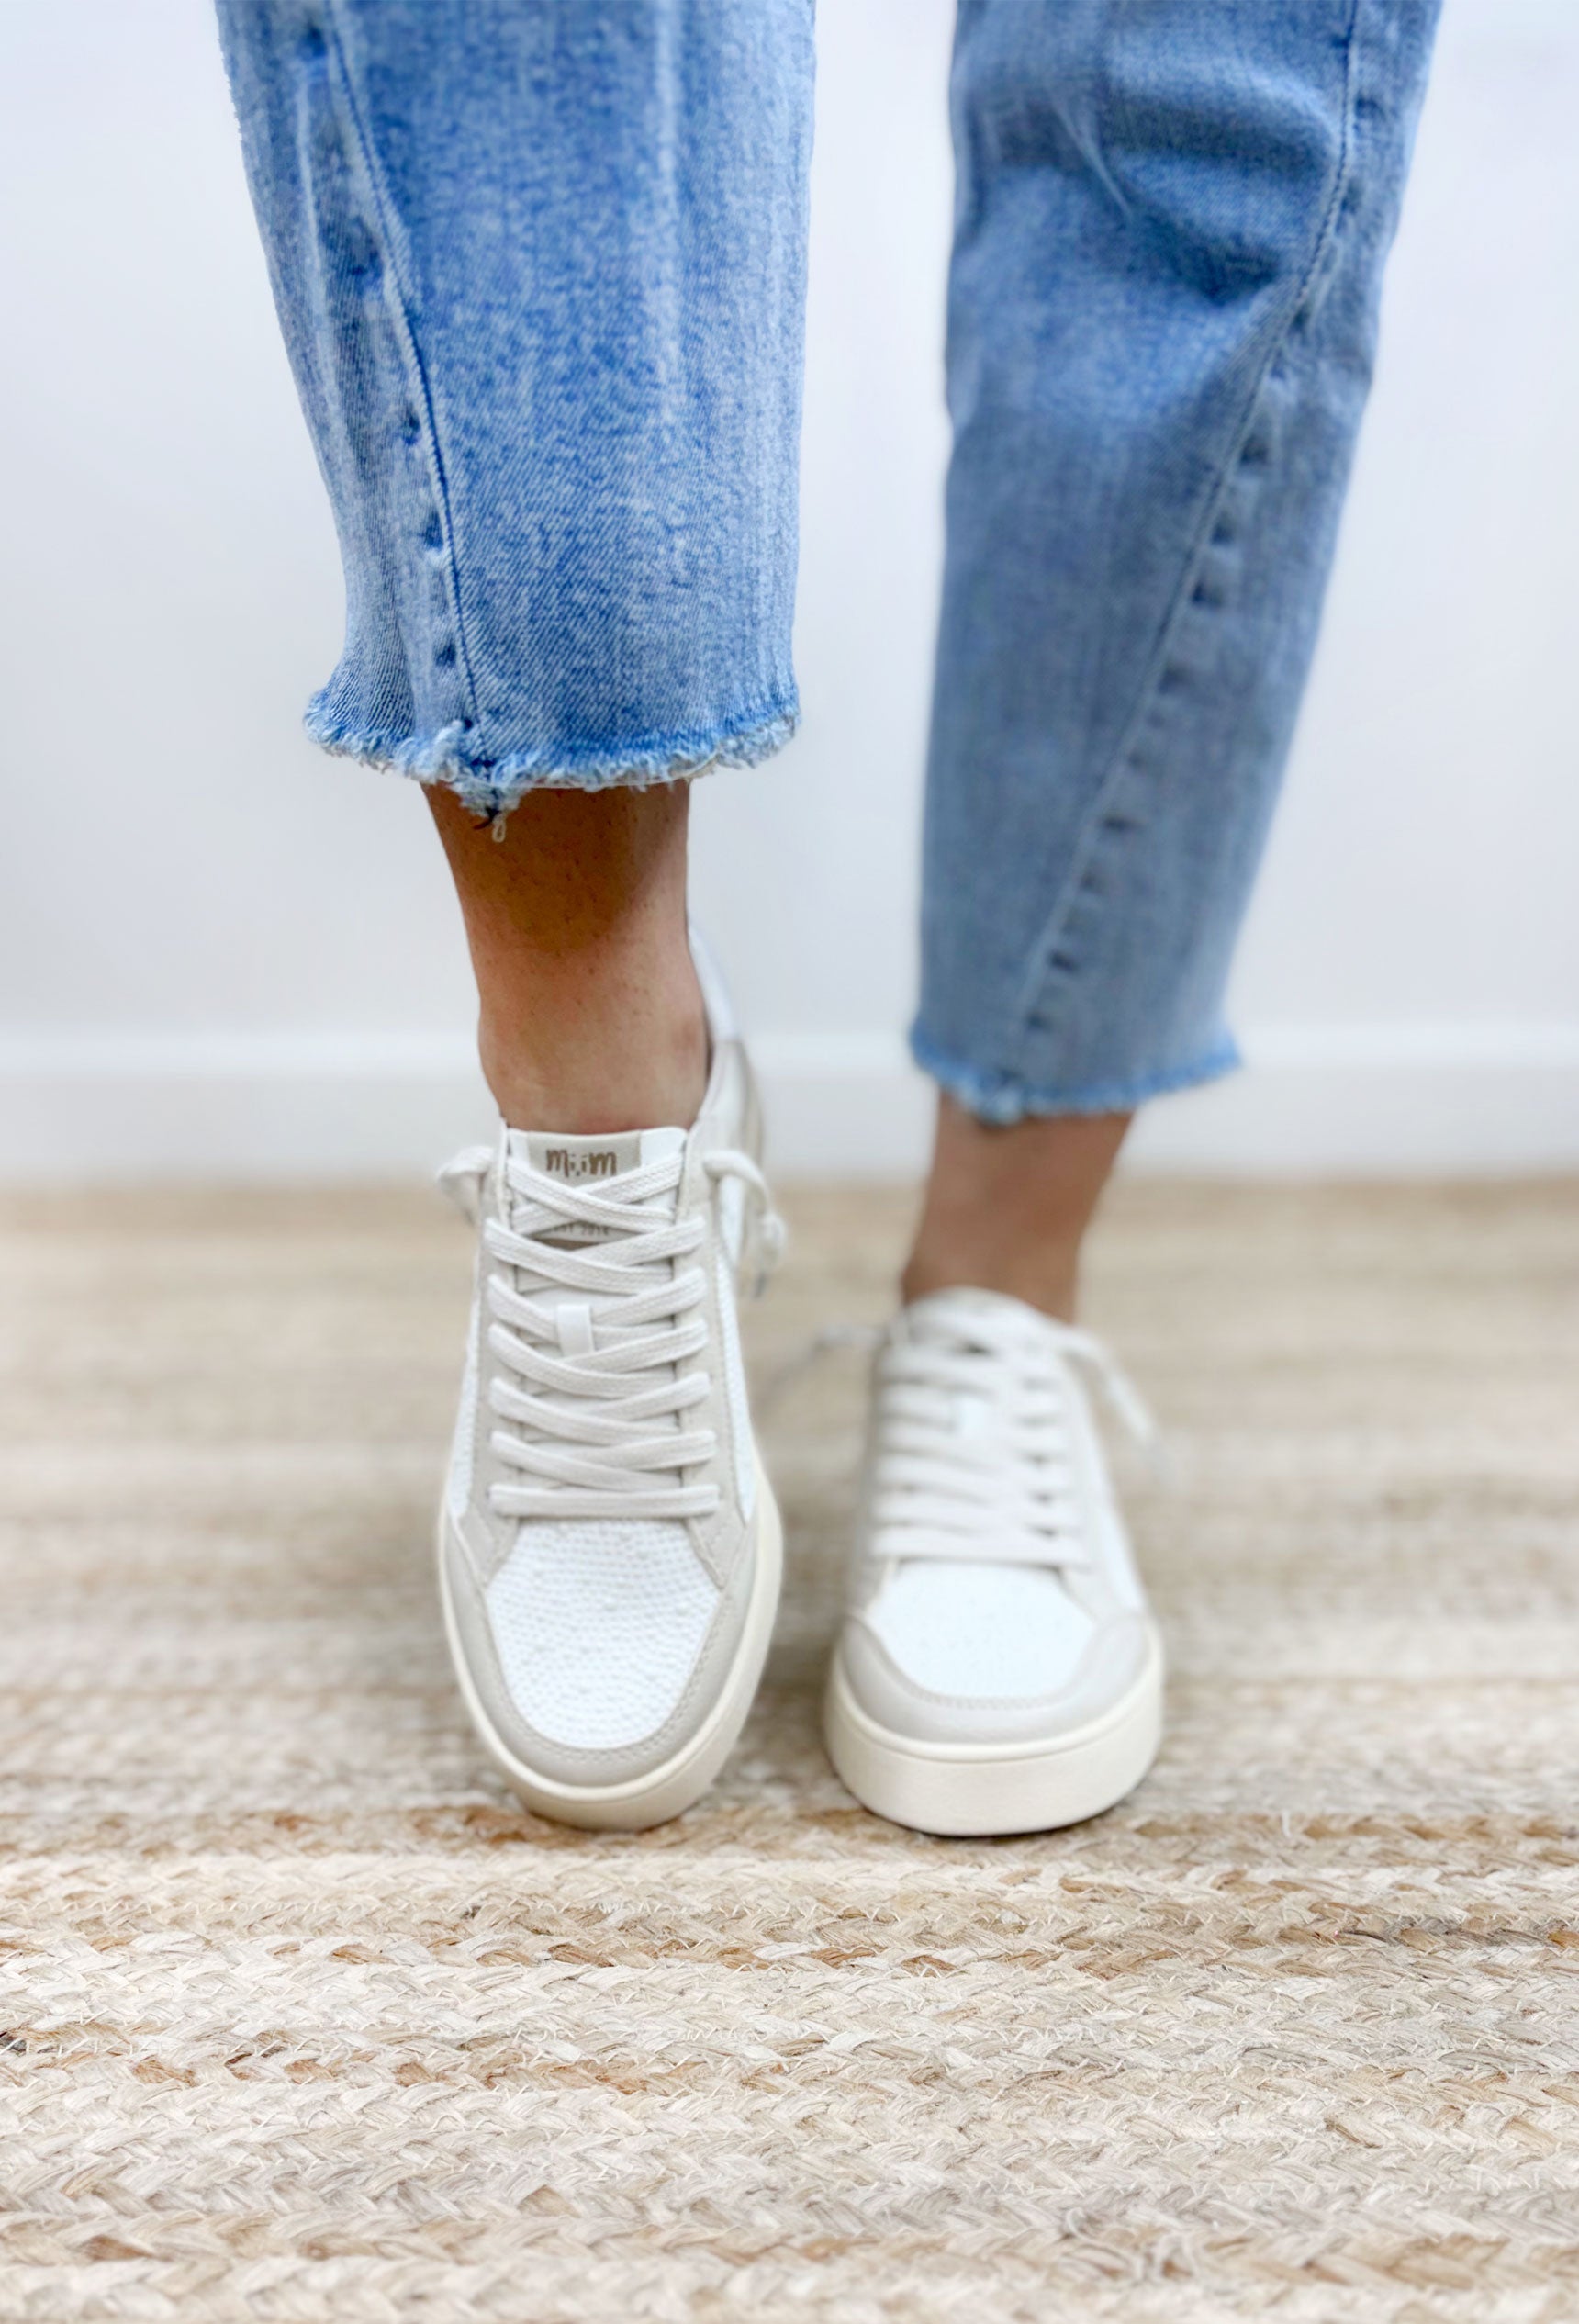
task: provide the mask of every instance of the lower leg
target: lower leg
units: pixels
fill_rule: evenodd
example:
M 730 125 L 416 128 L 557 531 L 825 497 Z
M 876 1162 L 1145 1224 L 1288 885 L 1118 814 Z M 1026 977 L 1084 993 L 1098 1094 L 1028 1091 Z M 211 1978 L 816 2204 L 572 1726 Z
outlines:
M 1009 1128 L 983 1124 L 946 1095 L 939 1102 L 934 1160 L 913 1250 L 902 1277 L 902 1294 L 907 1302 L 949 1287 L 972 1287 L 1007 1294 L 1063 1320 L 1073 1319 L 1081 1244 L 1132 1117 L 1126 1114 L 1029 1118 Z
M 689 785 L 679 781 L 640 790 L 541 790 L 527 793 L 511 812 L 500 840 L 442 786 L 427 792 L 460 902 L 479 995 L 479 1052 L 485 1075 L 508 1125 L 572 1134 L 595 1134 L 668 1124 L 689 1126 L 700 1106 L 708 1064 L 705 1020 L 689 941 L 686 883 Z

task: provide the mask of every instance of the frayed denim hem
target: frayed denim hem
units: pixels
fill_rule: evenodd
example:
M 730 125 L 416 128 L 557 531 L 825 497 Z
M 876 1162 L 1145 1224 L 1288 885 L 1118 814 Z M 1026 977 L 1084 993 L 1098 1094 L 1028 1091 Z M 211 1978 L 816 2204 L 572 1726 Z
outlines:
M 329 713 L 320 696 L 309 702 L 303 723 L 309 738 L 327 751 L 379 769 L 396 771 L 426 784 L 443 784 L 454 790 L 470 812 L 498 823 L 528 792 L 542 789 L 644 789 L 692 779 L 716 768 L 755 766 L 775 754 L 791 739 L 800 723 L 799 703 L 793 699 L 746 724 L 708 738 L 690 734 L 665 738 L 621 754 L 557 757 L 547 751 L 520 753 L 491 761 L 479 754 L 468 722 L 455 721 L 432 735 L 394 735 L 352 728 Z
M 953 1060 L 934 1049 L 919 1027 L 913 1027 L 909 1042 L 913 1061 L 948 1095 L 984 1124 L 1008 1127 L 1028 1117 L 1126 1113 L 1153 1098 L 1205 1083 L 1235 1071 L 1242 1061 L 1237 1044 L 1226 1035 L 1202 1057 L 1161 1072 L 1063 1089 L 1030 1087 L 1013 1075 L 998 1071 L 983 1072 Z

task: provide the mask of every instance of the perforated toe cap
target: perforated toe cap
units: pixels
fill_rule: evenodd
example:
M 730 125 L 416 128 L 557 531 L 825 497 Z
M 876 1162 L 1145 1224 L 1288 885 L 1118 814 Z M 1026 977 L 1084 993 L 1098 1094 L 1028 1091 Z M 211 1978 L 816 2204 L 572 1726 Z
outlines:
M 1109 1709 L 1139 1677 L 1151 1650 L 1148 1624 L 1138 1616 L 1119 1613 L 1099 1622 L 1074 1600 L 1056 1574 L 1033 1567 L 916 1562 L 890 1573 L 868 1605 L 845 1625 L 840 1649 L 847 1682 L 868 1715 L 888 1728 L 918 1740 L 941 1743 L 1033 1740 L 1078 1727 Z

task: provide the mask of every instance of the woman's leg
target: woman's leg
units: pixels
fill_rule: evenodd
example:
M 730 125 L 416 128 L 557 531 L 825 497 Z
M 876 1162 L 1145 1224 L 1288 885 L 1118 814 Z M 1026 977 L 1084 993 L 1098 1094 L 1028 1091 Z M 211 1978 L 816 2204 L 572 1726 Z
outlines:
M 935 1181 L 911 1274 L 919 1285 L 966 1279 L 982 1244 L 1002 1254 L 992 1279 L 1062 1313 L 1071 1294 L 1073 1248 L 1126 1116 L 1147 1097 L 1224 1072 L 1236 1059 L 1221 1010 L 1230 957 L 1261 849 L 1308 664 L 1372 354 L 1378 295 L 1421 95 L 1437 0 L 1164 0 L 1137 12 L 1086 0 L 963 0 L 952 90 L 960 188 L 950 294 L 949 392 L 956 433 L 926 819 L 923 990 L 914 1053 L 962 1113 L 1002 1131 L 972 1136 L 945 1105 Z M 998 1229 L 1008 1217 L 1032 1223 L 1064 1253 L 1050 1270 L 1035 1231 L 1018 1241 Z
M 1070 1822 L 1113 1804 L 1145 1774 L 1161 1730 L 1162 1651 L 1114 1500 L 1085 1390 L 1094 1373 L 1125 1407 L 1125 1387 L 1095 1343 L 1069 1328 L 1080 1241 L 1134 1107 L 1232 1062 L 1221 994 L 1305 676 L 1371 358 L 1377 291 L 1421 88 L 1434 0 L 961 1 L 954 88 L 960 190 L 951 286 L 949 387 L 956 431 L 925 839 L 923 994 L 913 1049 L 941 1087 L 936 1157 L 899 1317 L 879 1359 L 860 1562 L 830 1678 L 826 1728 L 834 1763 L 868 1806 L 931 1831 L 1008 1832 Z
M 1083 1239 L 1132 1118 L 1127 1112 L 1030 1118 L 1009 1128 L 981 1121 L 945 1092 L 939 1095 L 932 1164 L 912 1252 L 901 1285 L 907 1303 L 945 1289 L 968 1286 L 1013 1296 L 1052 1316 L 1072 1321 L 1077 1303 L 1079 1260 Z
M 688 784 L 673 783 L 641 790 L 534 791 L 522 797 L 499 838 L 442 785 L 429 793 L 462 909 L 479 994 L 479 1050 L 483 1068 L 504 1122 L 516 1128 L 591 1134 L 694 1120 L 708 1075 L 708 1042 L 687 916 Z
M 308 717 L 326 746 L 430 783 L 478 977 L 483 1060 L 505 1121 L 495 1145 L 460 1156 L 445 1178 L 478 1227 L 476 1284 L 440 1543 L 445 1621 L 463 1692 L 486 1747 L 535 1809 L 576 1823 L 637 1827 L 679 1812 L 706 1789 L 745 1720 L 771 1633 L 780 1567 L 778 1521 L 750 1431 L 734 1290 L 774 1250 L 744 1056 L 711 977 L 705 1006 L 686 926 L 686 776 L 759 758 L 787 737 L 796 715 L 790 655 L 811 62 L 809 0 L 643 0 L 504 6 L 494 0 L 220 0 L 247 159 L 288 344 L 340 528 L 348 593 L 346 652 Z

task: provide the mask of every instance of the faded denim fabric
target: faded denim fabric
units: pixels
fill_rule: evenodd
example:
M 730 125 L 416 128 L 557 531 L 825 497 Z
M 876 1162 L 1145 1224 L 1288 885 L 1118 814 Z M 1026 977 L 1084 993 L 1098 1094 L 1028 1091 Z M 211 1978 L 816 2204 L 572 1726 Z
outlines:
M 288 350 L 337 522 L 345 571 L 348 634 L 342 660 L 307 713 L 309 733 L 325 747 L 454 785 L 479 811 L 497 814 L 533 784 L 631 784 L 762 758 L 789 739 L 798 713 L 790 656 L 812 59 L 811 0 L 221 0 L 220 24 L 251 182 Z
M 955 435 L 926 816 L 922 1004 L 912 1043 L 918 1061 L 980 1117 L 1009 1122 L 1027 1113 L 1116 1110 L 1228 1069 L 1237 1056 L 1221 1012 L 1230 959 L 1265 836 L 1308 666 L 1373 353 L 1377 300 L 1423 88 L 1437 0 L 963 0 L 952 92 L 959 187 L 950 291 L 948 381 Z
M 962 0 L 952 89 L 959 178 L 946 364 L 955 439 L 927 800 L 918 1061 L 983 1119 L 1123 1108 L 1231 1065 L 1222 993 L 1302 693 L 1372 354 L 1377 299 L 1420 99 L 1438 0 Z M 759 758 L 789 737 L 797 712 L 790 655 L 812 51 L 808 0 L 219 0 L 227 57 L 285 332 L 338 521 L 347 580 L 347 650 L 308 719 L 327 747 L 452 784 L 481 813 L 499 814 L 532 785 L 645 782 Z

